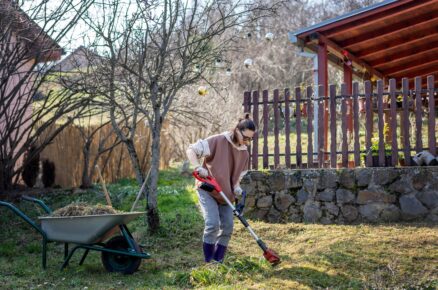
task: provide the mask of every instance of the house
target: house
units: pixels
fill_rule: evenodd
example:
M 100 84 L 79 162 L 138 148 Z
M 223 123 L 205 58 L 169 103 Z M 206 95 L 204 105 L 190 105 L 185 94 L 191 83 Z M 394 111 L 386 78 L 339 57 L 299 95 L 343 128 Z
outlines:
M 44 32 L 42 28 L 38 25 L 25 13 L 20 8 L 16 1 L 8 0 L 0 0 L 0 121 L 0 161 L 10 158 L 10 152 L 17 152 L 23 145 L 26 139 L 26 134 L 23 134 L 29 126 L 32 114 L 32 98 L 35 91 L 34 84 L 35 79 L 38 75 L 36 69 L 38 64 L 50 61 L 55 61 L 61 58 L 62 50 L 60 45 Z M 14 164 L 21 164 L 20 160 Z

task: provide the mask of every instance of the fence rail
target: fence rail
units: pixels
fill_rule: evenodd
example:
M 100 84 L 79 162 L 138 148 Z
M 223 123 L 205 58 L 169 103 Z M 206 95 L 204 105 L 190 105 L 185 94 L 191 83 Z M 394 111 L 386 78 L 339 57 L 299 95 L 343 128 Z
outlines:
M 434 76 L 428 76 L 426 89 L 422 89 L 422 77 L 414 78 L 414 88 L 410 90 L 408 78 L 402 78 L 401 88 L 397 88 L 396 79 L 390 79 L 387 87 L 380 79 L 375 86 L 369 81 L 365 81 L 361 88 L 358 83 L 353 83 L 351 94 L 347 93 L 347 87 L 344 83 L 339 88 L 335 85 L 329 85 L 327 96 L 323 87 L 319 86 L 316 98 L 312 87 L 302 88 L 298 87 L 292 92 L 287 88 L 283 90 L 274 89 L 271 95 L 268 90 L 263 90 L 261 99 L 258 91 L 244 93 L 244 110 L 251 113 L 259 128 L 250 147 L 251 165 L 252 169 L 265 168 L 305 168 L 412 165 L 412 153 L 427 150 L 436 155 L 437 120 L 436 116 L 438 87 L 436 89 Z

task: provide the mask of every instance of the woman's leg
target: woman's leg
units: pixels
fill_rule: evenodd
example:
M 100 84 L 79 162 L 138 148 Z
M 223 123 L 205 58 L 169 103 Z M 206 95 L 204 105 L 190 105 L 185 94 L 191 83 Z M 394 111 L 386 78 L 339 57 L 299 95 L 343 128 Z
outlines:
M 219 205 L 220 226 L 219 235 L 217 240 L 215 253 L 214 254 L 213 259 L 219 262 L 223 261 L 227 248 L 229 242 L 233 231 L 233 224 L 234 224 L 233 220 L 234 218 L 232 210 L 228 205 Z
M 201 189 L 198 189 L 198 193 L 199 201 L 204 220 L 203 246 L 204 257 L 206 262 L 210 262 L 213 257 L 214 252 L 219 232 L 220 226 L 220 217 L 219 212 L 218 205 L 215 199 L 207 192 Z

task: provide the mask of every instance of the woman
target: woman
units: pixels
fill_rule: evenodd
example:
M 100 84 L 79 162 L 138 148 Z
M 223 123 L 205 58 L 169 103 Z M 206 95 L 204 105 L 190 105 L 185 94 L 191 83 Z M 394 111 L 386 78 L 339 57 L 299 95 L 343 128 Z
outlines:
M 204 140 L 200 140 L 190 146 L 187 150 L 187 155 L 189 160 L 201 177 L 211 176 L 215 178 L 230 201 L 234 202 L 236 198 L 241 196 L 242 192 L 240 185 L 240 181 L 247 171 L 249 159 L 249 155 L 247 147 L 251 142 L 256 130 L 254 122 L 249 118 L 249 114 L 245 114 L 244 118 L 239 120 L 237 125 L 232 131 L 228 131 L 218 135 L 211 136 Z M 219 197 L 201 189 L 197 188 L 201 210 L 204 218 L 205 224 L 203 236 L 203 249 L 205 261 L 209 262 L 213 259 L 218 262 L 222 262 L 233 230 L 233 213 L 231 208 Z M 198 159 L 205 157 L 202 165 Z

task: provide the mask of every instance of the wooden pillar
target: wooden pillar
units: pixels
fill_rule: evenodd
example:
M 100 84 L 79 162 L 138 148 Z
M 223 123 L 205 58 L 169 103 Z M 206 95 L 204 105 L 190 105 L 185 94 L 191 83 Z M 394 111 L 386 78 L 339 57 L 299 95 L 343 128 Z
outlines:
M 323 87 L 324 97 L 328 96 L 328 65 L 327 48 L 327 44 L 320 40 L 318 44 L 318 85 Z M 328 97 L 324 101 L 324 114 L 323 118 L 324 128 L 318 128 L 318 130 L 324 130 L 324 140 L 328 140 L 328 105 L 329 107 Z M 324 149 L 326 153 L 328 150 L 328 142 L 325 142 Z

